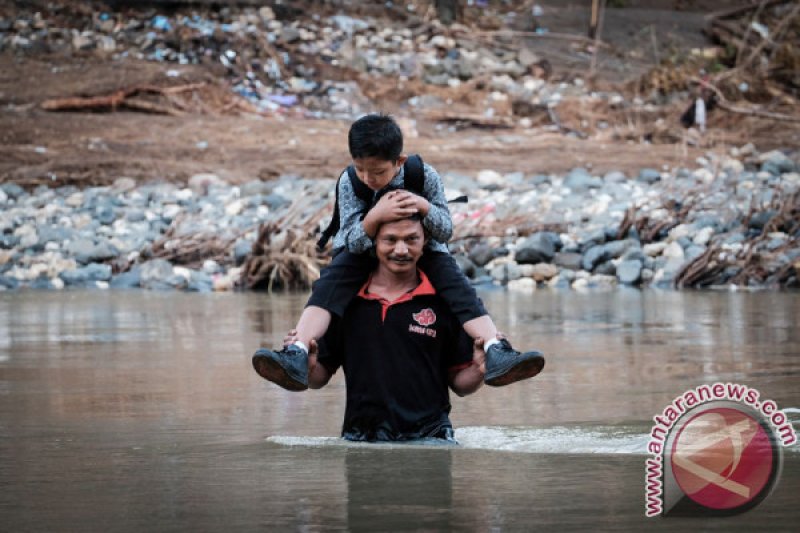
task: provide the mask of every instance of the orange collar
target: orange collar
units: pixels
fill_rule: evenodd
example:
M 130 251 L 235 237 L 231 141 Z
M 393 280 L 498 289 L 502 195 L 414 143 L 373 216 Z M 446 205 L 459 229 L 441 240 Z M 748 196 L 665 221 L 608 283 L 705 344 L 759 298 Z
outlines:
M 372 273 L 357 295 L 365 300 L 374 300 L 380 302 L 382 309 L 382 321 L 384 320 L 389 307 L 411 300 L 416 296 L 427 295 L 432 295 L 436 294 L 435 289 L 424 272 L 417 268 L 420 279 L 420 283 L 413 289 L 403 294 L 395 300 L 390 301 L 376 294 L 367 291 L 372 279 Z

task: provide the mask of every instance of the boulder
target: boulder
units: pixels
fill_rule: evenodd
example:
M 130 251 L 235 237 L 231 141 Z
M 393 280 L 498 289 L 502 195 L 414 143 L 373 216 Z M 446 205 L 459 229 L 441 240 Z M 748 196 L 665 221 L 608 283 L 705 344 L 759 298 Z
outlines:
M 559 267 L 571 270 L 580 270 L 582 267 L 582 254 L 575 252 L 559 252 L 554 255 L 553 264 Z
M 636 259 L 622 260 L 617 266 L 616 271 L 616 275 L 621 284 L 632 285 L 637 283 L 641 280 L 642 266 L 642 262 Z
M 556 252 L 556 246 L 552 237 L 553 234 L 548 232 L 539 232 L 532 235 L 519 245 L 516 251 L 515 258 L 516 261 L 523 264 L 548 263 L 552 260 Z
M 532 265 L 530 276 L 532 278 L 538 282 L 549 280 L 558 274 L 558 269 L 555 265 L 546 263 L 540 263 Z

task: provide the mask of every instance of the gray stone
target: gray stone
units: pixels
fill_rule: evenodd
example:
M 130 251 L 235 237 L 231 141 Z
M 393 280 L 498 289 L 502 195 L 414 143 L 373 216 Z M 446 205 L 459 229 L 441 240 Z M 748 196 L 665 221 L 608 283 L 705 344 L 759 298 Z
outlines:
M 651 184 L 655 183 L 661 180 L 661 174 L 658 170 L 650 168 L 643 168 L 640 172 L 636 180 Z
M 592 271 L 595 267 L 597 265 L 607 259 L 605 247 L 604 245 L 595 245 L 586 250 L 582 258 L 582 268 L 587 271 Z
M 469 258 L 463 255 L 459 254 L 454 256 L 454 259 L 462 272 L 469 278 L 473 278 L 475 276 L 476 266 Z
M 39 245 L 42 247 L 49 242 L 63 243 L 74 238 L 75 233 L 73 229 L 67 227 L 54 225 L 46 225 L 41 227 L 38 229 Z
M 0 185 L 0 189 L 2 189 L 9 198 L 16 200 L 27 195 L 26 191 L 18 185 L 14 183 L 4 183 Z
M 233 247 L 232 252 L 234 260 L 235 265 L 238 266 L 242 265 L 252 251 L 253 241 L 251 240 L 242 238 L 242 239 L 237 240 Z
M 627 177 L 623 172 L 617 171 L 610 171 L 603 176 L 603 181 L 608 184 L 619 183 L 623 183 L 627 181 Z
M 710 227 L 714 229 L 715 232 L 719 232 L 722 229 L 723 225 L 720 219 L 712 215 L 705 215 L 697 218 L 693 221 L 693 225 L 698 231 L 706 227 Z
M 685 250 L 693 244 L 693 240 L 686 236 L 681 236 L 675 241 Z
M 620 257 L 624 253 L 630 248 L 638 243 L 632 241 L 626 240 L 618 240 L 614 241 L 608 242 L 604 244 L 605 257 L 612 259 Z
M 645 261 L 646 257 L 641 247 L 629 247 L 621 257 L 622 261 L 634 261 L 632 260 Z
M 583 192 L 588 190 L 591 188 L 598 188 L 602 187 L 603 183 L 601 179 L 593 176 L 583 168 L 576 168 L 571 170 L 564 180 L 563 185 L 575 192 Z
M 685 253 L 685 262 L 688 263 L 693 261 L 702 255 L 706 252 L 706 246 L 694 245 L 694 244 L 686 248 Z
M 105 225 L 110 225 L 116 220 L 117 216 L 115 211 L 112 206 L 107 205 L 103 205 L 96 208 L 94 214 L 94 218 L 102 224 Z
M 263 199 L 264 203 L 271 209 L 276 210 L 282 207 L 289 205 L 291 201 L 283 196 L 275 193 L 267 194 Z
M 97 281 L 109 281 L 112 276 L 112 270 L 110 265 L 94 263 L 72 270 L 62 272 L 59 276 L 66 285 L 84 285 L 93 283 Z
M 483 242 L 476 245 L 470 249 L 468 256 L 473 264 L 479 266 L 483 266 L 496 257 L 494 248 Z
M 67 253 L 74 257 L 77 262 L 83 264 L 87 264 L 93 262 L 101 263 L 118 257 L 119 251 L 106 240 L 96 243 L 87 239 L 78 239 L 70 242 L 67 248 Z
M 141 266 L 136 265 L 128 271 L 117 275 L 112 278 L 109 284 L 110 287 L 116 289 L 132 289 L 140 287 L 141 275 Z
M 36 290 L 51 290 L 55 288 L 52 283 L 50 279 L 44 275 L 43 275 L 27 283 L 28 288 Z
M 174 274 L 172 265 L 166 259 L 154 259 L 141 264 L 140 277 L 140 287 L 153 290 L 165 290 L 174 288 L 170 281 Z
M 612 276 L 616 276 L 616 265 L 612 261 L 608 260 L 599 264 L 595 267 L 594 272 L 596 274 Z
M 551 185 L 551 178 L 547 175 L 538 174 L 533 176 L 530 178 L 531 184 L 535 186 L 546 185 Z
M 571 270 L 580 270 L 582 267 L 582 256 L 580 253 L 572 252 L 559 252 L 554 255 L 553 263 L 559 267 Z
M 527 238 L 518 248 L 515 255 L 515 260 L 519 263 L 524 264 L 547 263 L 551 262 L 556 252 L 556 247 L 552 238 L 552 233 L 548 232 L 538 232 Z
M 267 195 L 271 192 L 272 186 L 270 183 L 259 180 L 252 180 L 239 186 L 240 190 L 240 196 L 244 198 L 252 196 L 258 196 Z
M 213 291 L 213 280 L 211 276 L 202 271 L 192 270 L 190 278 L 186 287 L 186 290 L 193 292 L 200 292 L 205 293 Z
M 741 243 L 745 241 L 746 237 L 741 233 L 736 232 L 732 234 L 724 239 L 724 244 L 732 244 Z
M 749 224 L 749 228 L 761 230 L 768 223 L 770 219 L 776 215 L 776 211 L 771 209 L 766 210 L 757 212 L 750 219 Z
M 20 242 L 20 238 L 13 234 L 9 233 L 7 234 L 0 234 L 0 249 L 11 249 L 17 246 Z
M 15 289 L 19 287 L 19 281 L 15 278 L 8 276 L 0 275 L 0 287 L 7 289 Z
M 796 167 L 793 161 L 780 151 L 776 150 L 761 155 L 762 162 L 761 170 L 777 176 L 784 173 L 795 172 Z
M 606 233 L 604 228 L 600 228 L 595 230 L 590 233 L 585 234 L 580 236 L 579 241 L 580 248 L 583 252 L 595 245 L 604 243 L 606 240 Z
M 145 220 L 146 216 L 144 211 L 138 209 L 134 209 L 127 212 L 125 216 L 125 220 L 132 223 L 141 222 Z
M 512 280 L 519 279 L 521 275 L 520 269 L 518 264 L 511 262 L 513 263 L 505 263 L 495 266 L 491 271 L 491 277 L 498 282 L 505 283 Z
M 642 266 L 642 262 L 635 259 L 623 260 L 617 265 L 616 272 L 617 277 L 622 284 L 632 285 L 637 283 L 641 280 Z

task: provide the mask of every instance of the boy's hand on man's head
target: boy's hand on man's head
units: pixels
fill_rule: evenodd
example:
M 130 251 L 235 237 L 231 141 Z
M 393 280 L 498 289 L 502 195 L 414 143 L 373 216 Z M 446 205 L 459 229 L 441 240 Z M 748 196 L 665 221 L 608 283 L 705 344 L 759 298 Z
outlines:
M 376 205 L 371 211 L 377 211 L 375 215 L 380 223 L 389 222 L 401 219 L 406 218 L 419 212 L 416 200 L 417 196 L 407 191 L 397 190 L 388 193 L 381 197 Z

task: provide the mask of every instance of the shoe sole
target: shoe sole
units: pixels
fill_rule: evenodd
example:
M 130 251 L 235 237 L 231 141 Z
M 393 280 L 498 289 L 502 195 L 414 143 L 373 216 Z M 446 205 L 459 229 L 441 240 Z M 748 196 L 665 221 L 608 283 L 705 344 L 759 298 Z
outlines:
M 545 361 L 544 357 L 540 356 L 528 360 L 513 367 L 506 373 L 494 378 L 485 381 L 486 385 L 498 387 L 502 386 L 533 377 L 539 374 L 545 365 Z
M 254 355 L 252 359 L 253 366 L 256 371 L 261 377 L 274 383 L 287 390 L 297 392 L 307 390 L 308 386 L 291 377 L 282 366 L 272 359 L 268 357 L 259 355 Z

